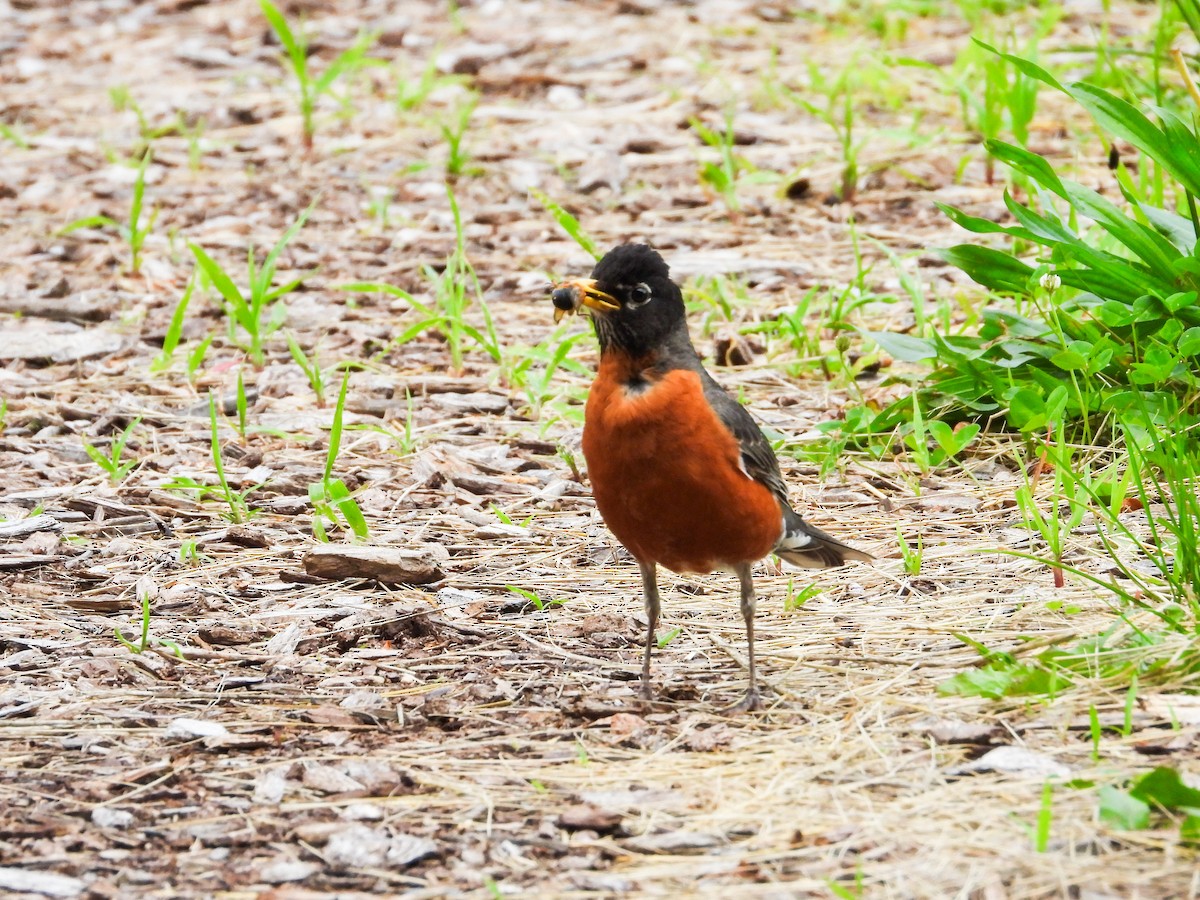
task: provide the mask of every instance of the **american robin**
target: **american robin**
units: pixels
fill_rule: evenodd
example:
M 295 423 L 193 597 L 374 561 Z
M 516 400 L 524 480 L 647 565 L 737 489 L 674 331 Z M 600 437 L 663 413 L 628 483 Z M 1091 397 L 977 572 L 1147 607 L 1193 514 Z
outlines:
M 648 622 L 642 672 L 642 696 L 651 698 L 650 660 L 661 603 L 655 578 L 658 564 L 678 573 L 734 572 L 740 581 L 740 604 L 748 638 L 749 684 L 745 698 L 732 709 L 751 710 L 760 707 L 755 671 L 753 562 L 773 553 L 788 563 L 805 568 L 825 568 L 874 558 L 843 543 L 805 521 L 791 508 L 777 459 L 753 417 L 706 372 L 689 336 L 681 289 L 669 278 L 669 268 L 657 251 L 641 243 L 615 246 L 594 268 L 590 278 L 560 283 L 552 293 L 557 319 L 584 306 L 590 309 L 601 352 L 599 370 L 586 402 L 583 449 L 597 506 L 607 526 L 639 563 Z

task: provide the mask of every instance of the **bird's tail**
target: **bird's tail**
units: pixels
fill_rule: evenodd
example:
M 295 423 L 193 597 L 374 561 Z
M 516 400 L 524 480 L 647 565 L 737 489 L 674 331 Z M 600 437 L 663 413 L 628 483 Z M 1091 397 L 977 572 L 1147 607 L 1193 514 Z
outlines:
M 784 533 L 774 549 L 775 554 L 788 563 L 801 568 L 828 568 L 840 566 L 851 560 L 867 562 L 873 561 L 874 557 L 842 542 L 803 520 L 795 511 L 787 508 L 784 513 Z

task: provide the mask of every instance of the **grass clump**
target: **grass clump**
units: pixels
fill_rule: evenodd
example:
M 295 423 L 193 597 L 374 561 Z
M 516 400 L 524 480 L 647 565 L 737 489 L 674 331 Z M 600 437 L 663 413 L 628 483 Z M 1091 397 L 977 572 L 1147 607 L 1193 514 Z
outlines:
M 315 200 L 297 218 L 270 251 L 261 265 L 257 265 L 253 246 L 247 249 L 247 278 L 248 290 L 244 293 L 221 266 L 214 261 L 204 249 L 193 243 L 189 245 L 200 269 L 223 298 L 230 340 L 244 349 L 255 366 L 261 367 L 265 363 L 264 341 L 281 327 L 286 317 L 286 309 L 279 299 L 294 290 L 303 282 L 305 275 L 277 287 L 273 286 L 279 255 L 301 229 L 315 206 Z
M 352 46 L 338 55 L 318 74 L 310 68 L 308 39 L 303 29 L 293 29 L 279 8 L 270 0 L 259 0 L 261 10 L 284 49 L 286 61 L 296 78 L 303 132 L 302 137 L 304 149 L 311 151 L 316 130 L 315 113 L 316 103 L 321 96 L 330 92 L 339 79 L 360 69 L 381 62 L 365 55 L 376 40 L 376 35 L 368 32 L 361 33 Z
M 151 211 L 143 224 L 143 214 L 146 172 L 151 160 L 151 150 L 147 148 L 138 163 L 127 222 L 120 222 L 107 215 L 96 215 L 77 219 L 61 229 L 59 233 L 64 234 L 83 228 L 113 228 L 129 246 L 130 254 L 129 270 L 134 274 L 139 274 L 142 262 L 142 250 L 146 240 L 152 231 L 158 213 L 157 209 Z

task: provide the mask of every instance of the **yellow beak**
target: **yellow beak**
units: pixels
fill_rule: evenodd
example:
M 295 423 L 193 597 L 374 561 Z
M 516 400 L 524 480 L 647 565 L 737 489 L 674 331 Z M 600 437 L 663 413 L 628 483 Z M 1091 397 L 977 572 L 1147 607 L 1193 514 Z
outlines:
M 575 279 L 562 282 L 554 286 L 551 297 L 555 307 L 554 319 L 557 324 L 564 315 L 576 313 L 582 305 L 603 312 L 620 310 L 620 305 L 612 296 L 598 289 L 595 279 Z

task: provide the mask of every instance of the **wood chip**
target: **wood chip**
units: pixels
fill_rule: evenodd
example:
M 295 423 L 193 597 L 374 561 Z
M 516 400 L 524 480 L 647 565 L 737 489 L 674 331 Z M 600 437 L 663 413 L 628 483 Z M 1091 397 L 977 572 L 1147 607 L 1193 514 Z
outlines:
M 385 584 L 425 584 L 441 580 L 445 575 L 427 552 L 402 548 L 343 545 L 324 545 L 309 549 L 302 559 L 307 574 L 328 579 L 372 579 Z
M 40 514 L 28 518 L 5 522 L 0 522 L 0 540 L 26 536 L 37 532 L 48 531 L 61 531 L 62 525 L 55 517 L 47 514 Z
M 615 832 L 620 828 L 623 817 L 620 813 L 607 811 L 590 804 L 580 804 L 568 808 L 561 813 L 557 820 L 557 824 L 568 831 L 589 830 L 602 834 L 610 834 Z

